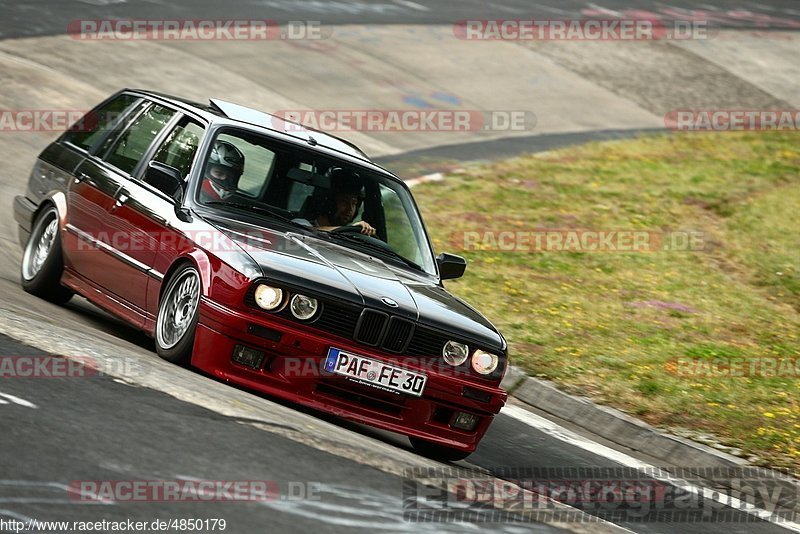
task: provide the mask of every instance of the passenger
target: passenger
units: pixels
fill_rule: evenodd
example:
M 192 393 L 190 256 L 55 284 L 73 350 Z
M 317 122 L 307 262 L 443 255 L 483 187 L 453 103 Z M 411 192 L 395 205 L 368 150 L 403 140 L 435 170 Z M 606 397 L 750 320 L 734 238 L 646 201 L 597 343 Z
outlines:
M 200 195 L 202 202 L 218 201 L 223 200 L 231 196 L 237 191 L 239 181 L 244 169 L 245 158 L 241 151 L 230 142 L 220 140 L 215 142 L 208 160 L 202 185 Z

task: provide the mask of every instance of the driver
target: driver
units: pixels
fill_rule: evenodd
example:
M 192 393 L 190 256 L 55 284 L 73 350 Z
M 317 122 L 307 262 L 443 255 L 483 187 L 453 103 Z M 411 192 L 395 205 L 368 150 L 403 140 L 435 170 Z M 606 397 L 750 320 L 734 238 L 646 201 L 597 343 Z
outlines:
M 322 212 L 314 222 L 314 226 L 320 230 L 329 231 L 340 227 L 349 225 L 360 228 L 360 233 L 370 236 L 374 236 L 377 230 L 365 221 L 352 222 L 364 197 L 363 188 L 360 176 L 356 172 L 337 167 L 329 171 L 330 183 L 330 188 L 323 202 Z
M 214 144 L 206 166 L 203 182 L 201 186 L 201 200 L 204 202 L 225 200 L 237 191 L 239 180 L 243 172 L 245 158 L 241 151 L 230 142 L 219 140 Z

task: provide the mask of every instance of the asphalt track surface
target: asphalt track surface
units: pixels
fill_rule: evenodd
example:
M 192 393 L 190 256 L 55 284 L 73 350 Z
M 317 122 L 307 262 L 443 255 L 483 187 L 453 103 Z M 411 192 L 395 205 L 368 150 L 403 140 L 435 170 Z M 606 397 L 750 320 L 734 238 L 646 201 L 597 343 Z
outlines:
M 402 475 L 326 450 L 312 439 L 298 440 L 148 388 L 102 376 L 85 379 L 12 379 L 0 381 L 0 393 L 35 404 L 35 408 L 9 401 L 0 402 L 0 519 L 78 520 L 180 518 L 226 518 L 229 532 L 292 531 L 346 532 L 374 530 L 419 531 L 551 531 L 553 527 L 537 524 L 417 524 L 402 521 Z M 503 0 L 451 2 L 365 1 L 267 0 L 231 3 L 209 2 L 126 2 L 113 0 L 19 3 L 0 0 L 0 39 L 62 34 L 71 20 L 86 18 L 267 18 L 282 22 L 292 20 L 318 20 L 325 24 L 449 24 L 464 18 L 575 18 L 591 5 L 584 2 L 547 0 L 535 2 Z M 75 480 L 134 480 L 273 480 L 284 497 L 270 503 L 83 503 L 69 497 L 65 487 Z M 510 416 L 500 414 L 476 453 L 459 465 L 501 474 L 508 468 L 618 467 L 622 464 L 592 450 L 577 446 Z M 150 340 L 78 298 L 58 309 L 21 292 L 15 277 L 0 279 L 0 295 L 6 307 L 41 315 L 42 335 L 47 336 L 47 321 L 64 326 L 86 340 L 101 339 L 150 359 L 157 359 Z M 530 141 L 542 150 L 584 140 L 624 137 L 639 132 L 607 132 L 538 136 L 536 140 L 496 141 L 441 147 L 388 157 L 379 161 L 389 166 L 415 166 L 430 161 L 484 159 L 531 150 Z M 405 438 L 327 417 L 287 404 L 264 400 L 289 425 L 309 417 L 326 423 L 338 436 L 350 436 L 364 447 L 386 448 L 403 458 L 413 455 Z M 765 522 L 752 522 L 742 513 L 723 523 L 713 516 L 701 523 L 617 521 L 619 525 L 636 532 L 774 532 L 784 528 Z M 800 9 L 795 1 L 725 2 L 710 0 L 704 9 L 740 8 L 772 17 L 770 24 L 760 24 L 756 16 L 747 17 L 729 27 L 781 29 L 774 19 L 800 20 Z M 43 351 L 1 336 L 0 355 L 43 355 Z M 602 2 L 604 10 L 651 9 L 658 3 L 622 0 Z M 290 483 L 317 488 L 319 498 L 294 500 L 284 496 Z M 166 379 L 184 380 L 187 369 L 164 369 Z M 254 394 L 228 387 L 231 404 Z M 694 9 L 695 2 L 669 1 L 673 9 Z M 211 386 L 211 378 L 199 377 Z
M 416 457 L 404 437 L 341 420 L 271 399 L 258 398 L 276 420 L 267 427 L 249 424 L 248 418 L 230 417 L 126 380 L 88 373 L 86 377 L 50 378 L 2 378 L 0 391 L 0 518 L 33 519 L 48 521 L 151 521 L 155 519 L 226 519 L 229 532 L 255 533 L 264 525 L 277 532 L 454 531 L 484 530 L 502 532 L 553 531 L 553 527 L 535 522 L 413 523 L 403 520 L 405 470 L 390 472 L 362 459 L 380 448 L 389 448 L 389 457 L 412 458 L 402 466 L 446 466 Z M 508 475 L 516 469 L 596 469 L 624 467 L 622 463 L 501 413 L 475 453 L 457 465 L 505 478 L 521 478 L 526 475 Z M 188 480 L 265 480 L 275 482 L 282 496 L 270 502 L 118 502 L 101 504 L 79 500 L 66 489 L 75 481 Z M 77 298 L 62 308 L 31 300 L 7 281 L 1 281 L 3 295 L 17 295 L 21 304 L 82 337 L 108 341 L 126 351 L 133 350 L 145 361 L 159 362 L 149 339 Z M 779 532 L 784 528 L 724 507 L 708 516 L 695 515 L 693 521 L 655 520 L 618 520 L 614 523 L 635 532 Z M 189 373 L 201 395 L 205 388 L 221 388 L 224 403 L 235 405 L 255 395 L 174 366 L 159 369 L 164 381 L 180 383 Z M 0 356 L 47 356 L 46 352 L 0 335 Z M 326 435 L 353 442 L 354 454 L 329 453 Z M 323 433 L 310 428 L 303 438 L 282 435 L 281 428 L 306 428 L 307 417 L 324 425 Z M 314 498 L 294 499 L 289 496 L 289 487 L 314 492 Z M 574 522 L 570 527 L 598 531 L 599 524 Z M 586 435 L 599 444 L 604 440 Z

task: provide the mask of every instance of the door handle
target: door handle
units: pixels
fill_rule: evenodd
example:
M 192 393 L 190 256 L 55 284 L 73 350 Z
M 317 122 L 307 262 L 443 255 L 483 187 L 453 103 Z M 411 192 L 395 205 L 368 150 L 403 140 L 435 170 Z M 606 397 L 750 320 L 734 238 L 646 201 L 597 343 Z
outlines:
M 113 212 L 114 211 L 120 208 L 129 200 L 129 196 L 124 193 L 120 193 L 117 197 L 114 205 L 111 211 Z
M 83 172 L 80 172 L 74 179 L 74 183 L 77 184 L 89 179 L 90 177 L 89 175 Z

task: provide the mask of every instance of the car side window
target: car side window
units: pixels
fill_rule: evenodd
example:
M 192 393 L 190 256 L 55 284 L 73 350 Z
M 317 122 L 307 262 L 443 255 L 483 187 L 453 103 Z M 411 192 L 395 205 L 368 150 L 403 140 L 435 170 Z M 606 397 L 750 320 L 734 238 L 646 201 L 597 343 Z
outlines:
M 88 151 L 102 138 L 116 119 L 125 114 L 129 109 L 140 98 L 127 94 L 123 94 L 89 112 L 72 126 L 65 135 L 63 140 Z
M 195 120 L 185 117 L 180 122 L 170 134 L 167 139 L 158 150 L 155 155 L 154 160 L 178 169 L 184 179 L 188 176 L 192 164 L 196 155 L 199 144 L 204 132 L 204 128 Z
M 162 105 L 154 104 L 138 117 L 117 139 L 108 154 L 104 157 L 105 161 L 124 172 L 130 174 L 158 135 L 176 112 Z

